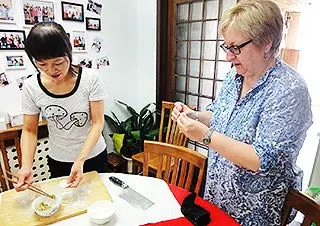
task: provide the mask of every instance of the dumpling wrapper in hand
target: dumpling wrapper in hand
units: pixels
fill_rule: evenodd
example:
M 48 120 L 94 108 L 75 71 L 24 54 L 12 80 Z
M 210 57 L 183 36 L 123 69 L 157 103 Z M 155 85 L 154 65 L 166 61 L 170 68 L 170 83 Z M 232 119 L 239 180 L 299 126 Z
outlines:
M 68 188 L 71 184 L 72 183 L 68 183 L 67 180 L 68 179 L 64 179 L 59 182 L 59 186 L 62 188 Z

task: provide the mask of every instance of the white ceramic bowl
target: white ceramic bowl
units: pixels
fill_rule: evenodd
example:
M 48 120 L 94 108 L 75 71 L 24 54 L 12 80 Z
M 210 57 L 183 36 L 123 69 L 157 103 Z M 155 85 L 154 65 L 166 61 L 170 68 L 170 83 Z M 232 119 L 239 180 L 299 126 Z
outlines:
M 99 200 L 101 201 L 97 201 L 90 205 L 87 210 L 87 213 L 92 222 L 93 222 L 97 224 L 104 224 L 110 221 L 113 216 L 115 213 L 115 206 L 112 201 L 106 200 Z
M 52 199 L 48 197 L 44 196 L 40 196 L 33 200 L 32 204 L 31 202 L 31 207 L 39 216 L 48 217 L 54 214 L 59 209 L 61 202 L 61 198 L 60 196 L 55 194 L 55 199 Z M 49 205 L 50 207 L 50 209 L 46 210 L 39 210 L 39 206 L 41 202 L 42 202 Z

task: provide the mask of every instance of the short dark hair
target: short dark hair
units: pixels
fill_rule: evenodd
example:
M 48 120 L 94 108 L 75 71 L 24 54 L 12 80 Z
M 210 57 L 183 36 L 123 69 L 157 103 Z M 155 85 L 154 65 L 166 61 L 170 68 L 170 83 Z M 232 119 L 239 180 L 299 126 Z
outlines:
M 25 42 L 25 50 L 27 54 L 30 59 L 34 58 L 36 60 L 45 60 L 58 57 L 62 57 L 67 56 L 70 61 L 70 67 L 72 62 L 72 48 L 69 37 L 62 26 L 60 24 L 53 22 L 41 22 L 33 26 Z

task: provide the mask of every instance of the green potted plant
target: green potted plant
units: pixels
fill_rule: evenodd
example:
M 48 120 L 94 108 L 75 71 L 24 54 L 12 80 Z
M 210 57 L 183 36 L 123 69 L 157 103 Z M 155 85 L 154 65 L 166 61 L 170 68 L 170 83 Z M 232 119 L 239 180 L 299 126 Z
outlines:
M 130 106 L 123 102 L 116 100 L 116 104 L 117 103 L 124 107 L 129 113 L 130 117 L 121 122 L 114 112 L 111 112 L 112 116 L 105 115 L 105 120 L 114 134 L 111 134 L 115 147 L 116 151 L 120 152 L 124 157 L 131 158 L 131 156 L 142 151 L 143 149 L 143 140 L 156 140 L 159 132 L 159 125 L 157 125 L 155 118 L 155 114 L 158 113 L 158 110 L 150 110 L 151 105 L 156 105 L 153 103 L 149 103 L 138 112 Z

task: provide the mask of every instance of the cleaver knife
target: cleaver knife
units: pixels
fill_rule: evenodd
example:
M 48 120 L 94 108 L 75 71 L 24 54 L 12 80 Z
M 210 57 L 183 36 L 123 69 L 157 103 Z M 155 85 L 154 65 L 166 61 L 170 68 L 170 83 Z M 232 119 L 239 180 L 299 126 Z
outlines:
M 116 185 L 124 189 L 120 192 L 119 196 L 131 204 L 132 206 L 140 208 L 143 210 L 147 210 L 149 208 L 153 205 L 154 205 L 154 202 L 153 202 L 139 193 L 129 187 L 127 184 L 116 177 L 110 175 L 109 180 L 112 182 Z

